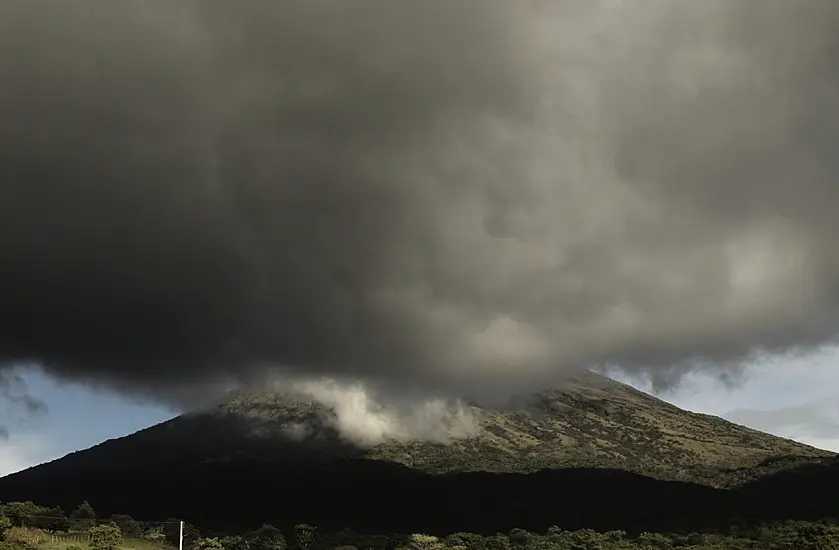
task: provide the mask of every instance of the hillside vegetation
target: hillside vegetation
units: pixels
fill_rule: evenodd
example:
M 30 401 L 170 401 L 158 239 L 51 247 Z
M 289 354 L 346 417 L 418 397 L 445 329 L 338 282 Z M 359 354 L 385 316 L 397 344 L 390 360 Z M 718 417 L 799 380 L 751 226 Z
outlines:
M 105 513 L 123 512 L 138 517 L 182 517 L 201 525 L 240 531 L 254 529 L 271 517 L 290 523 L 313 522 L 331 531 L 349 527 L 366 532 L 447 531 L 459 529 L 484 534 L 519 528 L 542 532 L 555 524 L 565 529 L 690 531 L 724 526 L 734 516 L 755 524 L 765 520 L 812 519 L 839 516 L 834 490 L 838 476 L 832 453 L 756 431 L 714 417 L 687 412 L 630 387 L 590 373 L 569 378 L 556 387 L 492 408 L 471 404 L 470 412 L 479 425 L 473 436 L 448 443 L 389 441 L 370 447 L 359 447 L 343 439 L 335 428 L 333 412 L 319 404 L 275 394 L 243 394 L 209 410 L 185 415 L 139 432 L 0 479 L 0 494 L 4 500 L 32 500 L 51 506 L 71 507 L 85 498 Z
M 541 533 L 518 528 L 486 535 L 460 531 L 433 534 L 413 533 L 362 534 L 351 530 L 325 531 L 314 525 L 298 523 L 281 529 L 267 522 L 255 530 L 241 532 L 221 531 L 184 524 L 182 541 L 185 550 L 587 550 L 730 550 L 825 550 L 839 547 L 839 528 L 832 522 L 806 522 L 786 521 L 753 526 L 735 523 L 714 531 L 681 533 L 670 532 L 578 529 L 568 530 L 554 525 Z M 120 514 L 99 521 L 92 507 L 85 501 L 68 518 L 62 510 L 43 507 L 30 502 L 11 502 L 0 506 L 0 550 L 172 550 L 179 545 L 181 531 L 178 519 L 159 522 L 138 521 L 128 515 Z
M 394 462 L 429 473 L 442 473 L 475 471 L 528 473 L 547 468 L 616 468 L 666 480 L 690 481 L 717 487 L 731 487 L 766 474 L 833 456 L 830 452 L 747 428 L 717 417 L 689 412 L 626 385 L 593 373 L 583 373 L 568 378 L 555 388 L 541 392 L 498 409 L 470 406 L 471 412 L 480 427 L 477 436 L 448 443 L 411 442 L 391 441 L 364 451 L 365 458 Z M 305 423 L 310 433 L 322 434 L 330 431 L 323 418 L 330 413 L 317 405 L 274 394 L 239 395 L 219 408 L 223 412 L 247 419 L 261 435 L 283 434 L 287 425 Z M 323 439 L 309 443 L 323 445 Z

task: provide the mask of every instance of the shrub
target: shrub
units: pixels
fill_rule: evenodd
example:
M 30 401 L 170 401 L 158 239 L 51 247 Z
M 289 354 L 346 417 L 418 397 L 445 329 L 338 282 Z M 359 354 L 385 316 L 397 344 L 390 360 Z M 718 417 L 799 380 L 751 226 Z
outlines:
M 193 550 L 225 550 L 223 545 L 216 536 L 209 538 L 201 538 L 197 539 L 193 545 Z
M 33 550 L 34 547 L 20 541 L 8 540 L 0 541 L 0 550 Z
M 37 528 L 17 527 L 10 527 L 4 531 L 4 537 L 6 541 L 22 543 L 26 545 L 35 546 L 46 542 L 48 538 L 45 532 Z
M 119 528 L 115 523 L 97 525 L 89 530 L 90 540 L 90 547 L 94 550 L 116 550 L 122 543 L 122 534 Z
M 140 538 L 142 535 L 142 531 L 140 524 L 129 515 L 121 514 L 115 514 L 111 516 L 110 521 L 118 526 L 125 537 L 132 538 Z
M 280 530 L 269 524 L 264 524 L 261 528 L 256 531 L 249 534 L 247 538 L 251 549 L 254 550 L 286 550 L 287 544 L 284 536 Z
M 244 537 L 240 536 L 227 536 L 220 540 L 221 544 L 225 550 L 249 550 L 250 546 L 248 542 Z
M 71 529 L 77 531 L 87 531 L 91 529 L 95 526 L 95 521 L 96 515 L 91 505 L 86 500 L 71 513 Z
M 308 550 L 314 540 L 316 528 L 307 524 L 299 524 L 295 526 L 295 532 L 297 543 L 299 550 Z
M 152 528 L 143 533 L 143 538 L 148 541 L 155 544 L 162 544 L 166 542 L 166 536 L 162 529 L 158 528 Z
M 436 536 L 421 533 L 411 534 L 410 541 L 410 548 L 413 550 L 436 550 L 440 549 L 442 545 Z

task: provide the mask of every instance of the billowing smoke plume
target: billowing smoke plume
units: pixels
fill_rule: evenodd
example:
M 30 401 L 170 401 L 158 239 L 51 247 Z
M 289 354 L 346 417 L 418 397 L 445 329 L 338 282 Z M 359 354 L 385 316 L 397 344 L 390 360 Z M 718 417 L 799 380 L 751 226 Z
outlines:
M 478 434 L 479 424 L 469 408 L 459 401 L 448 401 L 440 398 L 432 399 L 410 399 L 383 401 L 371 392 L 371 387 L 361 383 L 343 384 L 335 380 L 328 379 L 315 381 L 307 380 L 289 383 L 286 387 L 328 407 L 332 414 L 328 419 L 343 438 L 359 445 L 374 445 L 387 440 L 406 441 L 415 439 L 444 443 Z M 307 435 L 305 427 L 299 424 L 290 424 L 287 435 L 293 439 L 303 438 Z
M 779 353 L 831 343 L 837 333 L 839 306 L 839 155 L 839 5 L 833 0 L 646 0 L 643 5 L 615 0 L 422 0 L 284 0 L 127 0 L 117 3 L 86 0 L 4 0 L 0 13 L 0 361 L 40 363 L 53 375 L 185 406 L 276 370 L 311 376 L 356 376 L 396 386 L 478 393 L 542 383 L 573 367 L 612 364 L 631 372 L 650 371 L 669 381 L 698 364 L 725 371 L 757 353 Z
M 307 375 L 273 375 L 267 380 L 254 384 L 245 392 L 238 392 L 223 399 L 218 408 L 209 409 L 210 413 L 234 414 L 256 421 L 248 426 L 254 435 L 265 437 L 279 434 L 293 441 L 322 438 L 325 434 L 323 427 L 332 428 L 340 438 L 361 447 L 374 446 L 387 441 L 405 442 L 419 440 L 447 444 L 454 440 L 472 437 L 479 434 L 484 412 L 459 398 L 431 396 L 427 393 L 344 376 L 339 378 L 323 377 L 315 379 Z

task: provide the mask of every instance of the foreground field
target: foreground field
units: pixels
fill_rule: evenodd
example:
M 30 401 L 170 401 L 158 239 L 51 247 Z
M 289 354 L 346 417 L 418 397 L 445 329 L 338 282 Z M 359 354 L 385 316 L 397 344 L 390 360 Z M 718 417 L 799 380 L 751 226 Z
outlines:
M 85 537 L 69 535 L 51 535 L 51 540 L 34 545 L 37 550 L 92 550 Z M 153 543 L 142 539 L 130 538 L 123 538 L 122 542 L 118 548 L 120 550 L 172 550 L 171 546 Z

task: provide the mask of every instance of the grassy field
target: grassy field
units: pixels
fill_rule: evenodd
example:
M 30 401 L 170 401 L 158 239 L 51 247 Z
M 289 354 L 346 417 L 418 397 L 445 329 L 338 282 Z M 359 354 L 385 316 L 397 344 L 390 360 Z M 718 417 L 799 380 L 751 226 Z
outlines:
M 79 550 L 89 550 L 90 546 L 85 541 L 67 540 L 53 540 L 36 545 L 37 550 Z M 152 543 L 148 541 L 140 539 L 124 538 L 123 543 L 120 548 L 124 550 L 170 550 L 171 547 Z

